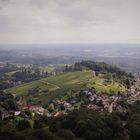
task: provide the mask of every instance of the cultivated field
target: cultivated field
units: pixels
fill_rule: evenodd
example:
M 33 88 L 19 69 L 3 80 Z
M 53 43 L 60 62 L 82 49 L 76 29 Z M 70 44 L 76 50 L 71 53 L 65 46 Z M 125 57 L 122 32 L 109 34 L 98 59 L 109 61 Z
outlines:
M 12 93 L 14 96 L 22 97 L 22 100 L 29 100 L 38 101 L 47 102 L 54 98 L 63 96 L 65 94 L 69 91 L 72 90 L 76 90 L 87 87 L 95 87 L 97 91 L 98 92 L 113 93 L 117 93 L 118 91 L 119 90 L 123 92 L 125 92 L 125 87 L 119 83 L 111 79 L 107 80 L 108 79 L 104 79 L 98 76 L 94 76 L 92 71 L 77 71 L 73 72 L 70 72 L 62 73 L 56 76 L 52 76 L 47 78 L 43 78 L 43 79 L 24 84 L 11 88 L 5 91 Z

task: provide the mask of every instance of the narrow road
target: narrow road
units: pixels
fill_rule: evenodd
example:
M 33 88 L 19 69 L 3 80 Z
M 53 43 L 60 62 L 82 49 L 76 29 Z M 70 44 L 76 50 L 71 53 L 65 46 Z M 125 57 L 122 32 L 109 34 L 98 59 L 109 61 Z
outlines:
M 110 105 L 108 109 L 108 112 L 111 113 L 113 112 L 113 108 L 114 102 L 115 104 L 118 99 L 118 97 L 116 97 L 112 103 Z
M 39 81 L 47 85 L 49 84 L 54 86 L 58 89 L 60 89 L 60 87 L 54 84 L 44 81 Z
M 130 95 L 134 98 L 135 98 L 140 95 L 140 90 L 137 94 L 133 95 Z

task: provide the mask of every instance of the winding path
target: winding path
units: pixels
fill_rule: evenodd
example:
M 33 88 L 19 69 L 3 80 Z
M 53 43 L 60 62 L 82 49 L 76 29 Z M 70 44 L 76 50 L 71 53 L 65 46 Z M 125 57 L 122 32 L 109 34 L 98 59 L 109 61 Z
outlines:
M 44 81 L 39 81 L 47 85 L 49 84 L 56 87 L 56 89 L 60 89 L 62 88 L 54 84 Z

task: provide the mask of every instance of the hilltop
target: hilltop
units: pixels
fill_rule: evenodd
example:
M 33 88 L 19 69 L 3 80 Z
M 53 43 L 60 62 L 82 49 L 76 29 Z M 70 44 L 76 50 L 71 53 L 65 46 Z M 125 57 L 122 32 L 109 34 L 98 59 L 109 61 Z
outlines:
M 77 90 L 88 87 L 93 87 L 95 88 L 97 92 L 112 93 L 110 94 L 118 93 L 118 91 L 125 92 L 125 85 L 110 77 L 106 77 L 108 76 L 105 74 L 100 74 L 96 76 L 93 70 L 84 70 L 82 71 L 64 72 L 55 76 L 51 76 L 47 78 L 42 78 L 44 79 L 34 81 L 29 83 L 22 84 L 18 86 L 11 88 L 7 90 L 6 91 L 11 93 L 17 97 L 19 97 L 23 100 L 30 101 L 28 100 L 36 101 L 47 102 L 51 100 L 52 99 L 63 96 L 64 95 L 68 92 L 72 90 Z
M 62 72 L 50 75 L 46 78 L 42 78 L 31 82 L 22 84 L 5 90 L 8 94 L 2 92 L 0 97 L 1 103 L 1 108 L 0 112 L 2 121 L 0 129 L 0 133 L 2 137 L 6 138 L 12 137 L 12 139 L 41 139 L 45 139 L 43 138 L 58 140 L 64 139 L 77 140 L 81 139 L 85 140 L 94 139 L 122 139 L 126 140 L 139 138 L 139 104 L 138 100 L 140 99 L 140 80 L 138 76 L 137 79 L 133 79 L 133 76 L 120 69 L 102 62 L 102 63 L 85 61 L 77 63 L 74 65 L 66 65 L 65 70 Z

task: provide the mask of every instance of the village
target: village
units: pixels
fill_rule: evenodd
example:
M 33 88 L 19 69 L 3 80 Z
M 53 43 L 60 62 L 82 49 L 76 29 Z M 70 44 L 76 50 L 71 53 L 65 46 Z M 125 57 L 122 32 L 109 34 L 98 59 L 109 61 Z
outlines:
M 46 116 L 47 118 L 54 117 L 60 117 L 66 114 L 75 109 L 77 109 L 81 108 L 81 107 L 90 109 L 100 113 L 111 113 L 114 111 L 125 112 L 127 111 L 127 107 L 126 104 L 132 105 L 130 104 L 132 104 L 138 100 L 140 100 L 140 78 L 137 78 L 132 86 L 128 89 L 127 90 L 125 94 L 121 94 L 120 92 L 117 94 L 113 95 L 102 93 L 96 93 L 95 87 L 83 89 L 79 91 L 74 93 L 72 92 L 69 94 L 64 98 L 64 97 L 61 99 L 55 99 L 49 104 L 47 108 L 45 108 L 41 105 L 35 104 L 26 104 L 20 105 L 19 110 L 6 110 L 0 109 L 0 115 L 2 120 L 12 118 L 19 116 L 21 116 L 24 118 L 28 118 L 33 117 L 37 115 L 42 116 Z

